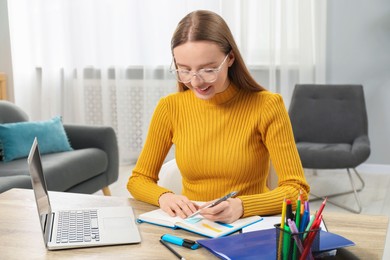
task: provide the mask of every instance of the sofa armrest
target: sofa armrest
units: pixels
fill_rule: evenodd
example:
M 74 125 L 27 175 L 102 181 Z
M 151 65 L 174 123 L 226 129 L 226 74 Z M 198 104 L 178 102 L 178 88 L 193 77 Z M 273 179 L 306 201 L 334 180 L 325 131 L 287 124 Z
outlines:
M 94 148 L 98 148 L 106 152 L 108 158 L 107 177 L 108 185 L 114 182 L 118 179 L 119 169 L 119 152 L 116 135 L 114 129 L 109 126 L 93 126 L 81 125 L 63 124 L 71 145 L 73 149 Z

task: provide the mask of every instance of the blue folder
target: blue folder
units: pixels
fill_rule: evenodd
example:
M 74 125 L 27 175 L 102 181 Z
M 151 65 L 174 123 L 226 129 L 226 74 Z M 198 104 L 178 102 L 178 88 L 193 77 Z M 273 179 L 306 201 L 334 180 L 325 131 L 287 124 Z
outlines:
M 198 240 L 197 242 L 215 255 L 222 259 L 227 259 L 238 260 L 243 259 L 247 260 L 270 259 L 276 259 L 276 228 L 256 231 L 228 236 L 219 238 Z M 322 252 L 355 245 L 355 243 L 339 235 L 330 232 L 320 231 L 320 247 L 318 252 Z

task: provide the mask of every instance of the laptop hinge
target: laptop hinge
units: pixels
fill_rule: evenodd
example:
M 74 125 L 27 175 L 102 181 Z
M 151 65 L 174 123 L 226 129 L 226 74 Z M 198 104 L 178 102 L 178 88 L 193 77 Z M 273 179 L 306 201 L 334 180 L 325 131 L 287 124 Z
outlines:
M 49 241 L 52 242 L 53 231 L 54 227 L 55 213 L 53 213 L 55 212 L 51 213 L 50 226 Z

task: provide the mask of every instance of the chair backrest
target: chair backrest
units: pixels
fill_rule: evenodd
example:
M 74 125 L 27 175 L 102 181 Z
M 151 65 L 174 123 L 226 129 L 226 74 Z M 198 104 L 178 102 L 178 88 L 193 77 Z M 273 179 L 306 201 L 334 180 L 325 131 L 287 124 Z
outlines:
M 28 115 L 20 108 L 14 104 L 8 101 L 0 100 L 0 123 L 10 123 L 28 121 Z
M 176 163 L 176 162 L 175 158 L 164 163 L 159 173 L 159 179 L 158 183 L 161 187 L 162 186 L 171 190 L 177 194 L 181 194 L 182 192 L 182 177 L 179 169 Z
M 163 165 L 159 173 L 159 179 L 158 183 L 161 187 L 162 186 L 171 190 L 177 194 L 181 194 L 182 192 L 182 177 L 179 169 L 176 163 L 176 159 L 172 159 L 163 164 Z M 278 183 L 278 178 L 275 171 L 273 166 L 271 162 L 271 165 L 269 175 L 267 180 L 267 184 L 268 188 L 272 190 L 273 189 L 277 187 Z
M 289 113 L 293 129 L 296 142 L 336 143 L 352 143 L 355 138 L 364 135 L 368 135 L 368 128 L 367 115 L 364 94 L 362 85 L 329 85 L 307 84 L 299 84 L 295 86 L 289 110 Z

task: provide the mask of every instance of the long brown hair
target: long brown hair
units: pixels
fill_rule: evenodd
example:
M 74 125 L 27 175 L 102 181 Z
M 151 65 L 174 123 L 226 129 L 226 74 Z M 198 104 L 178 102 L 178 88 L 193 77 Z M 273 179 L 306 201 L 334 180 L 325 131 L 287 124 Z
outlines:
M 187 14 L 178 24 L 171 41 L 171 50 L 173 56 L 173 49 L 178 46 L 190 41 L 211 41 L 215 43 L 220 47 L 221 51 L 227 55 L 230 51 L 234 54 L 235 60 L 231 67 L 228 70 L 228 78 L 239 88 L 240 88 L 252 91 L 261 91 L 265 89 L 254 80 L 245 64 L 236 44 L 233 36 L 228 26 L 222 17 L 213 12 L 205 10 L 199 10 Z M 178 82 L 179 91 L 184 91 L 188 89 L 183 83 Z

